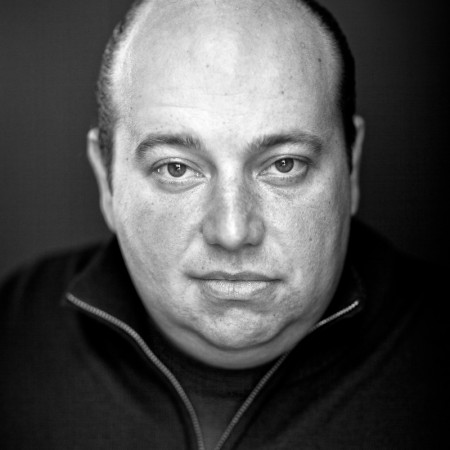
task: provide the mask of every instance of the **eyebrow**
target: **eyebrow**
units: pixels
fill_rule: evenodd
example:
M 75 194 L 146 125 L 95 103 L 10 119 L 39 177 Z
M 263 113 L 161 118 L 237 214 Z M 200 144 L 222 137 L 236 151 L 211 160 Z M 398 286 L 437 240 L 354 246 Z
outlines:
M 200 139 L 190 134 L 184 133 L 175 134 L 157 133 L 149 133 L 138 146 L 136 150 L 136 155 L 138 159 L 142 159 L 147 152 L 158 146 L 164 145 L 168 146 L 185 148 L 189 149 L 193 149 L 199 152 L 205 152 L 206 148 Z
M 302 145 L 310 148 L 311 152 L 318 154 L 322 151 L 323 147 L 322 139 L 313 134 L 299 131 L 292 131 L 294 132 L 278 133 L 269 135 L 265 135 L 259 138 L 258 138 L 249 145 L 249 150 L 252 152 L 256 152 L 262 149 L 264 150 L 288 144 L 295 145 Z
M 301 145 L 309 147 L 312 152 L 318 154 L 322 151 L 323 145 L 322 140 L 316 135 L 309 133 L 297 131 L 264 135 L 256 139 L 246 146 L 247 153 L 255 153 L 284 145 Z M 194 150 L 198 152 L 206 152 L 206 147 L 200 138 L 188 133 L 177 133 L 173 134 L 167 133 L 149 133 L 138 146 L 136 150 L 136 155 L 138 159 L 142 159 L 147 152 L 158 146 L 163 145 Z

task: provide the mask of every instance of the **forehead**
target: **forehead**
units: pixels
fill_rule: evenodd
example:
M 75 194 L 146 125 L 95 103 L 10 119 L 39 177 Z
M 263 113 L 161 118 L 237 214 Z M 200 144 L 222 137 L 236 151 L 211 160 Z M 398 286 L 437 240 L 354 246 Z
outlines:
M 219 2 L 208 0 L 189 1 L 180 2 L 152 1 L 142 8 L 130 33 L 119 52 L 116 61 L 114 79 L 116 102 L 120 108 L 119 116 L 132 121 L 137 112 L 146 110 L 149 102 L 155 105 L 174 104 L 187 107 L 220 108 L 233 114 L 246 114 L 247 110 L 278 95 L 282 101 L 279 105 L 283 109 L 285 103 L 302 104 L 310 102 L 329 103 L 334 97 L 337 64 L 328 38 L 315 18 L 295 1 L 281 0 L 268 2 L 227 0 Z

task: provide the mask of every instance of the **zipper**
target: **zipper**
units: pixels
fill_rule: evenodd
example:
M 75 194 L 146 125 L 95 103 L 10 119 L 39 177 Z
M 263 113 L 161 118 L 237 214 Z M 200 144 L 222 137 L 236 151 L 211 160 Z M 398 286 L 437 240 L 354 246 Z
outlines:
M 134 340 L 147 357 L 168 379 L 180 397 L 189 414 L 194 430 L 197 442 L 197 446 L 198 450 L 205 450 L 202 431 L 198 417 L 192 404 L 180 383 L 172 373 L 159 359 L 151 350 L 139 334 L 127 324 L 102 310 L 92 306 L 82 301 L 70 293 L 68 293 L 67 298 L 71 303 L 88 313 L 97 317 L 113 325 L 121 330 Z M 221 450 L 237 424 L 244 414 L 267 383 L 277 371 L 290 354 L 290 352 L 281 356 L 271 368 L 262 378 L 255 387 L 233 417 L 218 442 L 214 450 Z M 307 334 L 308 335 L 316 331 L 320 328 L 336 320 L 357 308 L 360 304 L 360 300 L 355 300 L 352 304 L 328 317 L 318 322 Z
M 172 373 L 159 359 L 151 350 L 139 334 L 132 328 L 124 322 L 109 314 L 80 300 L 68 292 L 67 299 L 73 304 L 84 311 L 101 319 L 106 322 L 110 323 L 124 332 L 134 340 L 147 357 L 168 379 L 180 397 L 189 414 L 194 430 L 196 437 L 198 450 L 205 450 L 202 432 L 199 421 L 193 406 L 186 393 L 177 379 Z
M 289 351 L 279 358 L 277 361 L 258 383 L 238 410 L 222 435 L 214 450 L 221 450 L 237 424 L 243 415 L 248 409 L 263 388 L 287 358 L 291 352 Z M 357 308 L 360 304 L 360 300 L 355 300 L 352 304 L 328 317 L 318 322 L 306 335 L 309 335 L 323 326 L 328 324 L 334 321 Z

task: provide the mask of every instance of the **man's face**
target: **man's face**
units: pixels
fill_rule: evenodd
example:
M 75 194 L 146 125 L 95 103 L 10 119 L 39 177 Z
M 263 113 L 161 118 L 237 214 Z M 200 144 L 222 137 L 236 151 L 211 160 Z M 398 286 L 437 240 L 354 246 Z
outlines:
M 265 363 L 288 350 L 305 335 L 318 320 L 332 298 L 340 276 L 346 249 L 351 211 L 351 187 L 339 114 L 335 106 L 335 63 L 316 24 L 307 25 L 289 13 L 278 13 L 273 4 L 260 16 L 250 9 L 223 8 L 220 14 L 211 7 L 199 13 L 185 11 L 184 16 L 166 15 L 163 28 L 149 33 L 144 25 L 133 37 L 128 58 L 123 65 L 122 118 L 117 130 L 109 222 L 117 235 L 132 279 L 150 315 L 166 336 L 182 350 L 205 363 L 228 368 L 243 368 Z

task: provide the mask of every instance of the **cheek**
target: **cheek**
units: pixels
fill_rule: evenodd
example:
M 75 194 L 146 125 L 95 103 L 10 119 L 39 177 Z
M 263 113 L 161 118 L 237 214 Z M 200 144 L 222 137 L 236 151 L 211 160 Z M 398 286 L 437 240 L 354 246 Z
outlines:
M 350 211 L 349 190 L 348 182 L 343 181 L 336 177 L 327 179 L 320 183 L 316 183 L 312 188 L 304 191 L 294 192 L 292 196 L 281 198 L 273 198 L 267 205 L 266 215 L 270 218 L 270 222 L 283 240 L 290 241 L 294 248 L 307 250 L 318 245 L 334 239 L 335 235 L 346 221 Z
M 178 266 L 174 263 L 179 259 L 189 244 L 190 238 L 196 230 L 196 215 L 190 207 L 189 202 L 181 202 L 177 196 L 163 195 L 152 191 L 148 183 L 142 183 L 140 188 L 129 186 L 121 187 L 121 194 L 115 201 L 115 215 L 117 226 L 117 232 L 124 247 L 128 248 L 129 257 L 134 259 L 137 266 L 160 275 Z
M 271 226 L 274 240 L 285 260 L 286 268 L 291 275 L 291 288 L 299 288 L 306 293 L 322 295 L 326 291 L 334 286 L 344 260 L 347 244 L 350 214 L 349 185 L 343 176 L 325 177 L 321 183 L 316 183 L 313 188 L 283 201 L 272 202 Z

